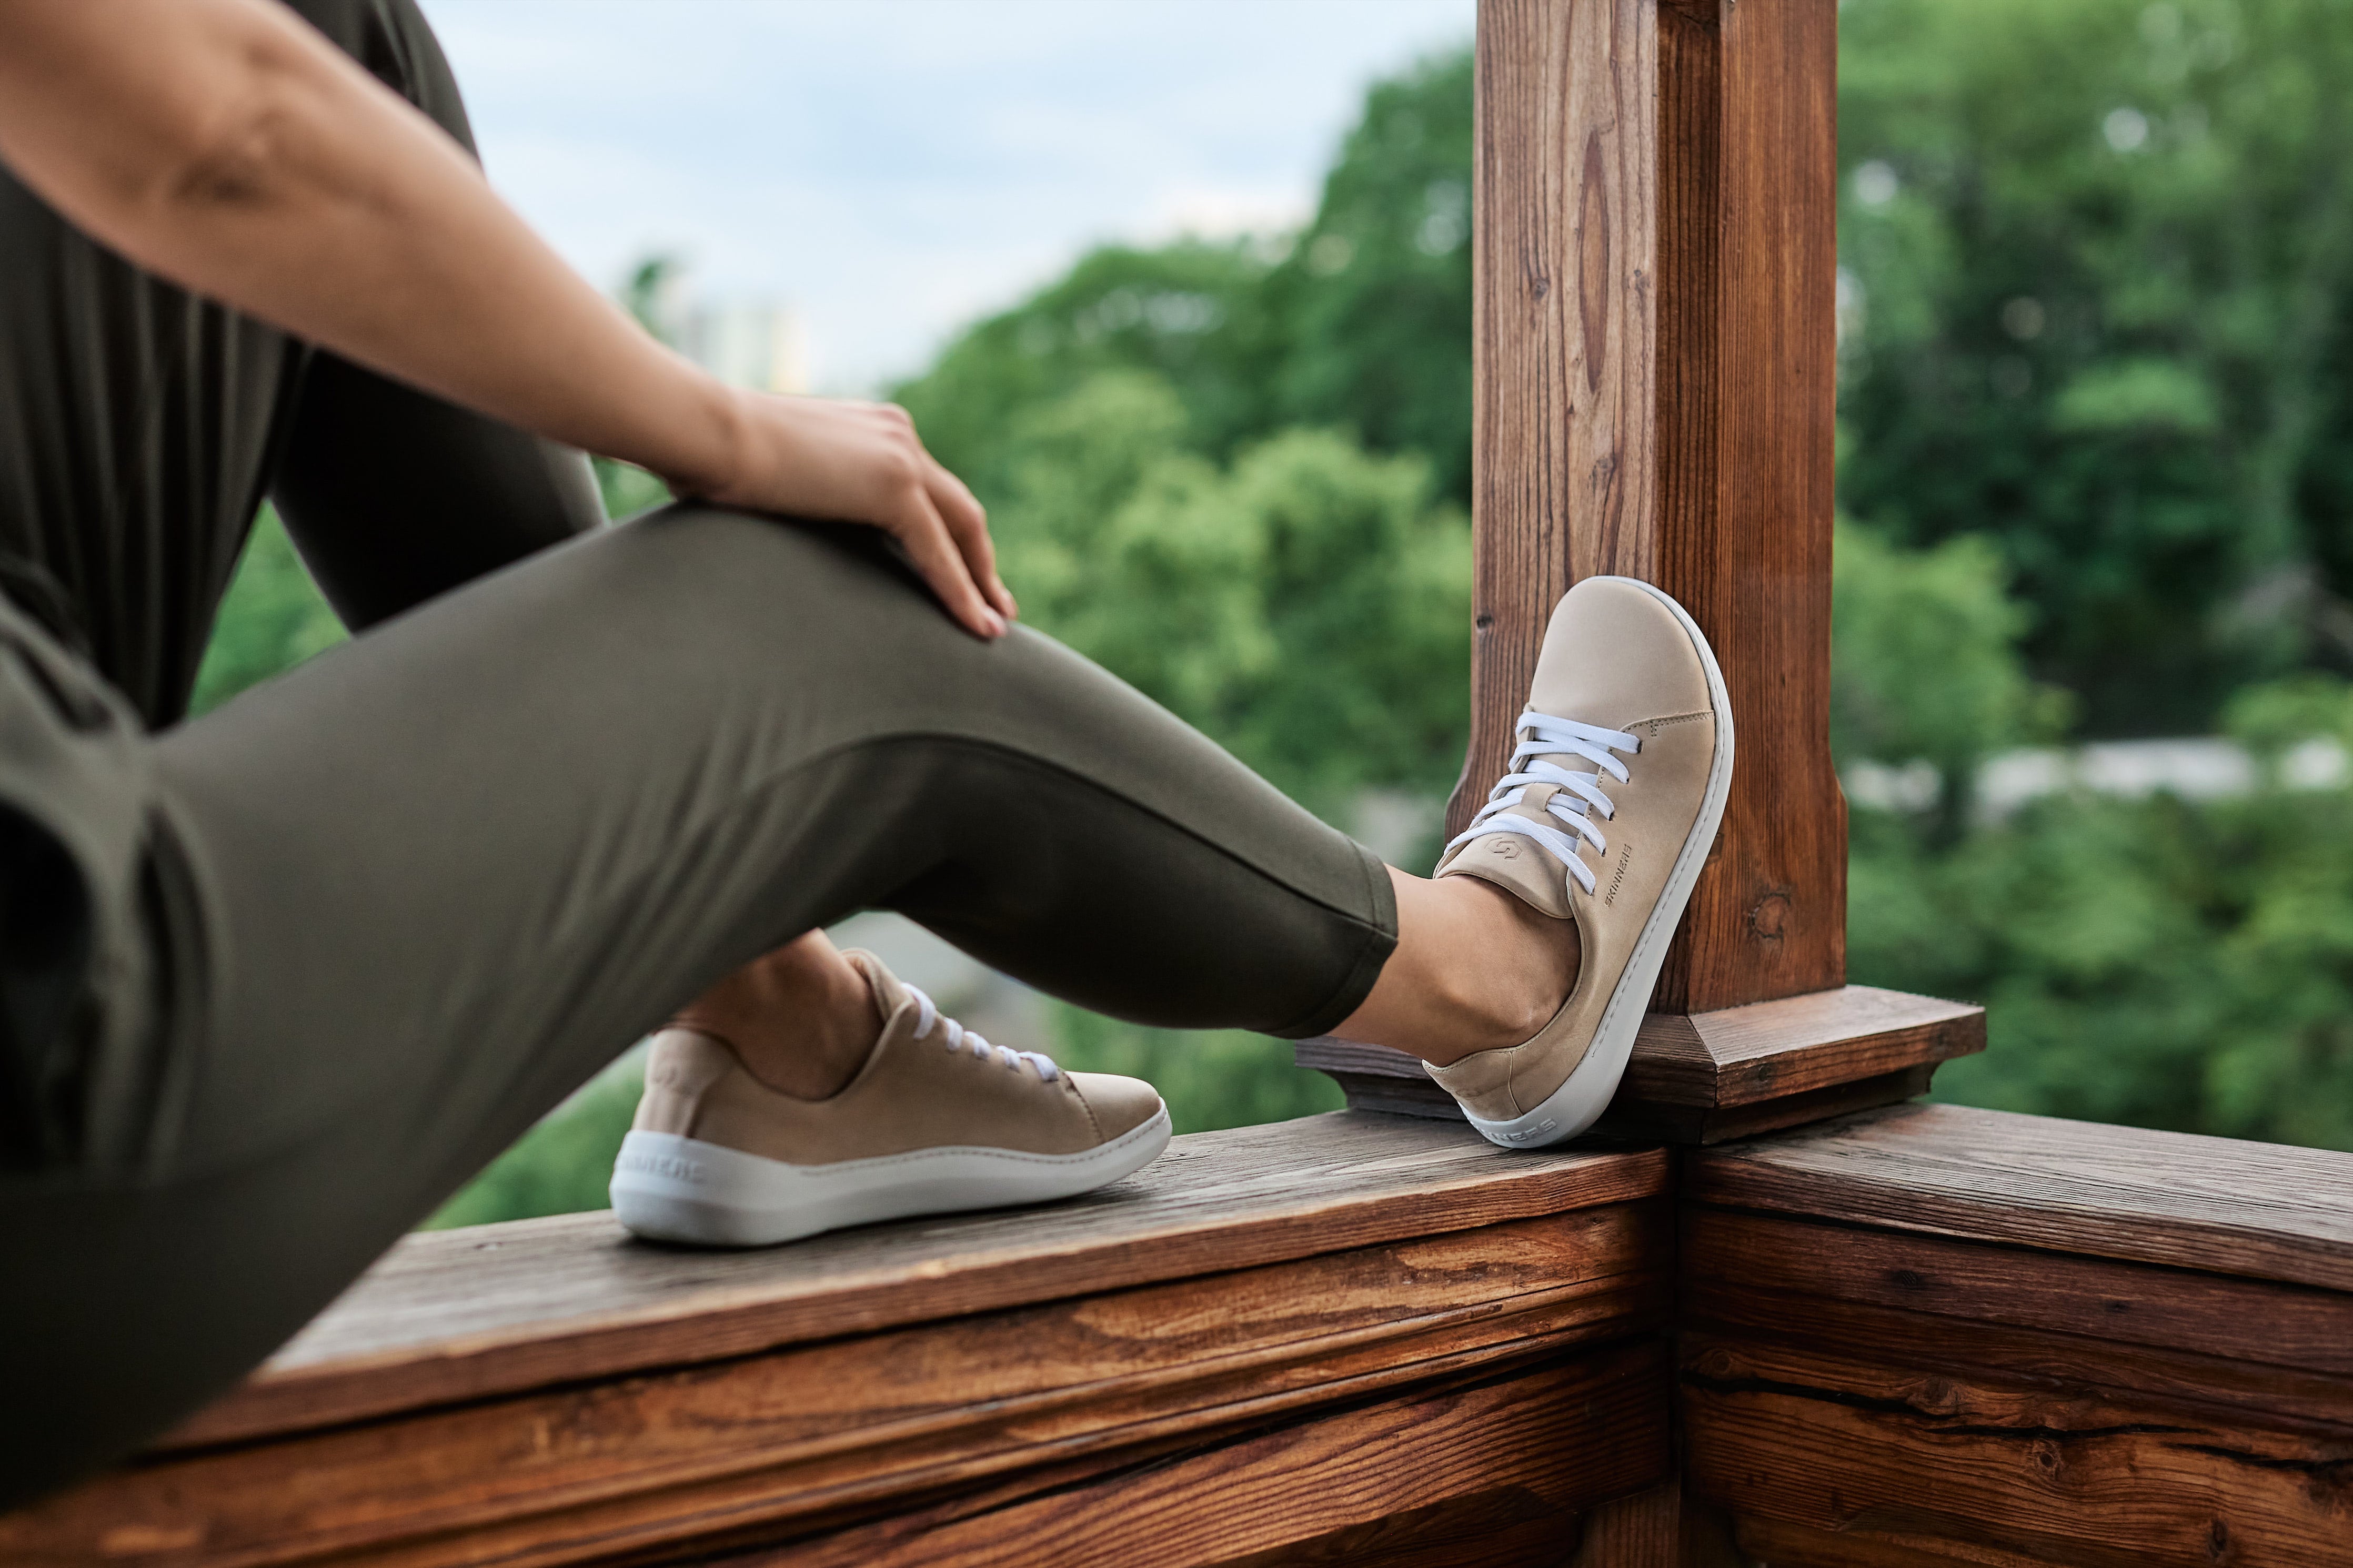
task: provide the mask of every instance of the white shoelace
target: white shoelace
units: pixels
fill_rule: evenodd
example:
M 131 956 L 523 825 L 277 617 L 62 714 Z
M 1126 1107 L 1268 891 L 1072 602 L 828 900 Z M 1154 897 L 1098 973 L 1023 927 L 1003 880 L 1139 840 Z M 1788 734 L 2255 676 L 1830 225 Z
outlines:
M 1514 729 L 1521 738 L 1511 758 L 1512 770 L 1498 783 L 1469 828 L 1448 842 L 1447 851 L 1478 838 L 1506 834 L 1532 837 L 1565 864 L 1569 877 L 1588 894 L 1596 889 L 1596 874 L 1578 852 L 1580 841 L 1591 844 L 1598 857 L 1607 851 L 1607 840 L 1592 818 L 1596 815 L 1605 821 L 1614 817 L 1614 806 L 1601 787 L 1602 773 L 1625 782 L 1630 773 L 1612 752 L 1639 752 L 1641 742 L 1635 735 L 1530 710 L 1522 712 Z M 1541 783 L 1560 786 L 1543 808 L 1577 836 L 1508 809 L 1523 803 L 1529 786 Z M 1595 773 L 1574 773 L 1549 759 L 1581 759 L 1595 765 Z
M 944 1026 L 945 1046 L 951 1053 L 968 1049 L 977 1059 L 987 1060 L 993 1052 L 999 1064 L 1018 1071 L 1023 1061 L 1031 1064 L 1041 1082 L 1051 1082 L 1060 1074 L 1058 1066 L 1050 1057 L 1037 1051 L 1016 1051 L 1008 1047 L 993 1045 L 977 1033 L 945 1016 L 924 991 L 911 984 L 903 987 L 919 1005 L 918 1021 L 913 1037 L 919 1040 L 928 1037 L 935 1025 Z

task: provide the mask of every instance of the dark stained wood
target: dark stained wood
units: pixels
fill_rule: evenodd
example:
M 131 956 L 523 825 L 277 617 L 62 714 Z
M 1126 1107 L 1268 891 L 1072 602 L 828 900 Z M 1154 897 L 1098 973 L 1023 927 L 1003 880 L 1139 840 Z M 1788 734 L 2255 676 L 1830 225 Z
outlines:
M 1691 1016 L 1654 1013 L 1646 1017 L 1618 1097 L 1597 1131 L 1605 1138 L 1710 1144 L 1911 1098 L 1926 1091 L 1936 1063 L 1984 1048 L 1983 1008 L 1867 986 L 1850 986 Z M 1294 1061 L 1334 1076 L 1354 1108 L 1460 1121 L 1460 1109 L 1411 1057 L 1385 1047 L 1323 1037 L 1294 1043 Z
M 1834 376 L 1834 0 L 1654 6 L 1650 0 L 1487 0 L 1481 11 L 1476 216 L 1473 715 L 1470 749 L 1448 820 L 1458 831 L 1499 772 L 1552 604 L 1579 576 L 1613 572 L 1655 582 L 1689 607 L 1716 649 L 1733 696 L 1740 752 L 1724 828 L 1662 975 L 1655 1006 L 1686 1014 L 1832 988 L 1844 981 L 1845 813 L 1827 747 L 1829 592 Z
M 2164 1268 L 1761 1215 L 1700 1210 L 1687 1212 L 1683 1238 L 1685 1321 L 1791 1332 L 1810 1331 L 1805 1317 L 1836 1302 L 1899 1310 L 1906 1330 L 1933 1351 L 1947 1320 L 2043 1331 L 2094 1341 L 2104 1360 L 2123 1345 L 2147 1345 L 2334 1375 L 2333 1415 L 2353 1426 L 2353 1294 Z
M 1744 1520 L 1771 1519 L 1902 1549 L 1946 1550 L 1989 1543 L 2021 1559 L 2082 1564 L 2343 1563 L 2353 1555 L 2353 1428 L 2288 1428 L 2181 1405 L 2043 1387 L 1991 1375 L 1966 1377 L 1889 1367 L 1815 1348 L 1726 1342 L 1686 1332 L 1680 1363 L 1687 1487 L 1736 1506 Z
M 1655 1342 L 1429 1394 L 1407 1395 L 1167 1458 L 1143 1468 L 1020 1495 L 1008 1490 L 977 1508 L 964 1500 L 732 1562 L 729 1568 L 1085 1568 L 1131 1563 L 1159 1568 L 1239 1568 L 1241 1563 L 1436 1563 L 1450 1538 L 1461 1558 L 1462 1511 L 1433 1506 L 1474 1499 L 1486 1520 L 1549 1519 L 1559 1532 L 1552 1562 L 1559 1563 L 1578 1531 L 1577 1514 L 1593 1503 L 1656 1483 L 1668 1469 L 1664 1354 Z
M 1717 1110 L 1639 1101 L 1612 1109 L 1595 1128 L 1596 1138 L 1622 1144 L 1663 1142 L 1690 1145 L 1708 1145 L 1782 1130 L 1865 1109 L 1898 1103 L 1927 1093 L 1936 1069 L 1933 1063 Z
M 2343 1290 L 2353 1289 L 2353 1155 L 1927 1104 L 1870 1111 L 1765 1140 L 1712 1149 L 1691 1159 L 1684 1191 L 1690 1201 L 1834 1220 Z
M 0 1521 L 0 1563 L 46 1568 L 104 1558 L 157 1568 L 358 1560 L 416 1568 L 492 1561 L 515 1565 L 575 1563 L 781 1532 L 1081 1460 L 1199 1442 L 1236 1426 L 1381 1394 L 1386 1389 L 1660 1329 L 1667 1317 L 1672 1238 L 1663 1200 L 1654 1199 L 1398 1242 L 1260 1268 L 791 1348 L 767 1354 L 417 1413 L 396 1420 L 162 1457 Z
M 1690 1493 L 1732 1521 L 1737 1549 L 1770 1564 L 2353 1563 L 2353 1157 L 1935 1106 L 1873 1112 L 1687 1159 L 1679 1266 L 1680 1405 Z
M 1568 1561 L 1568 1568 L 1681 1568 L 1682 1499 L 1679 1478 L 1672 1476 L 1647 1490 L 1599 1505 L 1587 1516 L 1577 1554 Z
M 1915 1537 L 1890 1538 L 1814 1530 L 1773 1520 L 1744 1521 L 1737 1529 L 1737 1553 L 1724 1568 L 2049 1568 L 2050 1560 L 2017 1554 L 1975 1542 L 1929 1542 Z
M 771 1250 L 729 1253 L 658 1247 L 631 1241 L 605 1213 L 408 1237 L 241 1389 L 185 1426 L 176 1442 L 212 1442 L 372 1417 L 426 1405 L 770 1350 L 786 1344 L 1240 1268 L 1651 1195 L 1664 1190 L 1668 1168 L 1661 1152 L 1504 1152 L 1465 1129 L 1340 1112 L 1275 1125 L 1177 1138 L 1160 1161 L 1114 1187 L 1061 1205 L 871 1227 Z

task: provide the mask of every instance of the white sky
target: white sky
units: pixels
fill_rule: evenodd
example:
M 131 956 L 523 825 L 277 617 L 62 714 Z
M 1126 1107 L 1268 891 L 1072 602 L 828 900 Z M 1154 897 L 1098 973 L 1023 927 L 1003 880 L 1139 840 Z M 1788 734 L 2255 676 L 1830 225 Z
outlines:
M 492 181 L 579 268 L 604 287 L 654 248 L 683 255 L 703 296 L 788 300 L 805 318 L 818 389 L 858 392 L 920 365 L 950 331 L 1056 275 L 1092 242 L 1282 227 L 1303 220 L 1368 81 L 1471 35 L 1474 0 L 422 0 L 454 64 Z

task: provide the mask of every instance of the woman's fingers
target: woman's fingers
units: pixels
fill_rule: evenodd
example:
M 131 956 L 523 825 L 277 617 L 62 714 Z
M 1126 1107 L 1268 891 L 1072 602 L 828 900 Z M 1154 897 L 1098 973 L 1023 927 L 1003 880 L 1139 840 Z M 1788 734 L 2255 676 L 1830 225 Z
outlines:
M 993 542 L 987 531 L 985 510 L 962 480 L 926 454 L 926 489 L 980 592 L 998 613 L 1008 619 L 1018 616 L 1018 605 L 997 574 Z
M 955 618 L 979 636 L 992 639 L 1005 635 L 1006 623 L 980 591 L 965 553 L 934 505 L 927 487 L 911 487 L 899 526 L 892 529 L 918 573 L 933 589 Z

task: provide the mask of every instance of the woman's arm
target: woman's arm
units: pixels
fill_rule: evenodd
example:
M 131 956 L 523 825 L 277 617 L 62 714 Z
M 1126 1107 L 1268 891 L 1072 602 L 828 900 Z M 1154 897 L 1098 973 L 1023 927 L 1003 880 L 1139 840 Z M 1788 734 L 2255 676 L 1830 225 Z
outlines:
M 438 128 L 273 0 L 0 0 L 0 160 L 77 226 L 141 266 L 367 365 L 518 426 L 652 469 L 686 492 L 739 506 L 871 523 L 895 535 L 955 616 L 983 636 L 999 635 L 1014 604 L 997 576 L 984 515 L 967 489 L 924 451 L 902 411 L 886 406 L 732 390 L 658 343 L 570 268 L 491 191 L 475 164 Z

